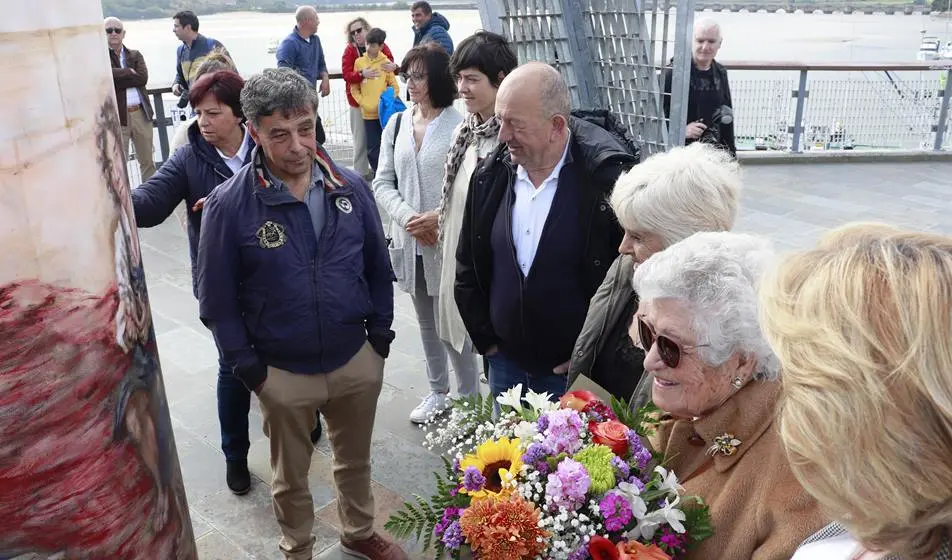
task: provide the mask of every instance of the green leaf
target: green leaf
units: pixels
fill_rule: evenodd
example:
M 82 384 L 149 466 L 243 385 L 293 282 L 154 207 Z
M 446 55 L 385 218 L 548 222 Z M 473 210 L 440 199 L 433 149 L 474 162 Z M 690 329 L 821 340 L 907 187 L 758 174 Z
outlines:
M 714 528 L 711 520 L 709 508 L 699 496 L 689 496 L 683 498 L 681 508 L 684 513 L 686 518 L 684 524 L 691 539 L 689 547 L 711 537 L 714 533 Z

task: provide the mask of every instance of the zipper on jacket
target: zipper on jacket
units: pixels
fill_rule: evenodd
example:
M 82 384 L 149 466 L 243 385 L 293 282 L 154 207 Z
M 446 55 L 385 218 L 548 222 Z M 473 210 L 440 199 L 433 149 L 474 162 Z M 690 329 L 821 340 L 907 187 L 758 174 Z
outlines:
M 508 189 L 513 193 L 513 206 L 507 209 L 506 214 L 507 220 L 505 221 L 507 238 L 512 248 L 510 254 L 520 279 L 519 300 L 518 305 L 520 317 L 520 325 L 523 339 L 527 341 L 524 302 L 524 292 L 526 288 L 527 280 L 528 275 L 522 273 L 516 253 L 516 248 L 512 231 L 513 216 L 512 216 L 515 206 L 515 202 L 514 180 L 511 168 L 506 165 L 507 173 L 507 181 Z M 502 202 L 505 204 L 505 194 Z

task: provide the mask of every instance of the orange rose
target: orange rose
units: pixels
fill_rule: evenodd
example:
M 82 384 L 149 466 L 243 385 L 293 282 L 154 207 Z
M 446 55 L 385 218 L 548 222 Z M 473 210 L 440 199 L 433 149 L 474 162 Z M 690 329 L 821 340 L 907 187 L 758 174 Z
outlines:
M 623 457 L 627 454 L 629 444 L 628 439 L 628 433 L 630 429 L 624 424 L 616 420 L 609 420 L 609 421 L 598 423 L 591 427 L 592 439 L 594 443 L 604 445 L 610 448 L 614 454 Z
M 560 408 L 567 409 L 571 409 L 582 412 L 589 403 L 593 401 L 599 401 L 598 397 L 593 392 L 582 390 L 575 390 L 567 393 L 560 398 Z
M 655 545 L 646 545 L 636 541 L 617 543 L 619 554 L 619 560 L 671 560 L 671 557 L 661 549 Z

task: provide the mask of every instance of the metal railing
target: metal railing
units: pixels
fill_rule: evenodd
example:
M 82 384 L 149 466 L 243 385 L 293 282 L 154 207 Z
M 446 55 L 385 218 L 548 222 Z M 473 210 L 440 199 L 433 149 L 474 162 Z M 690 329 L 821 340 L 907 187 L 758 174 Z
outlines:
M 724 62 L 730 73 L 730 82 L 736 119 L 735 130 L 739 150 L 775 150 L 796 153 L 815 150 L 869 150 L 940 151 L 950 148 L 949 121 L 949 101 L 952 96 L 952 62 L 902 63 L 880 64 L 855 63 L 833 64 L 808 64 L 792 62 Z
M 766 150 L 795 153 L 820 150 L 878 150 L 933 151 L 952 150 L 952 134 L 950 130 L 950 100 L 952 96 L 952 62 L 933 63 L 863 64 L 809 64 L 786 62 L 727 62 L 736 117 L 735 132 L 739 151 Z M 335 160 L 349 166 L 353 158 L 353 146 L 350 128 L 350 109 L 340 74 L 332 74 L 330 96 L 321 98 L 319 110 L 327 136 L 326 149 Z M 169 87 L 148 88 L 155 109 L 156 143 L 156 162 L 168 159 L 172 132 L 188 119 L 187 110 L 179 109 Z M 128 166 L 131 185 L 139 185 L 139 170 L 132 154 Z M 632 110 L 650 112 L 654 121 L 657 108 L 631 104 Z M 640 78 L 618 76 L 633 82 L 632 88 L 646 88 Z M 456 109 L 466 112 L 462 102 L 457 100 Z

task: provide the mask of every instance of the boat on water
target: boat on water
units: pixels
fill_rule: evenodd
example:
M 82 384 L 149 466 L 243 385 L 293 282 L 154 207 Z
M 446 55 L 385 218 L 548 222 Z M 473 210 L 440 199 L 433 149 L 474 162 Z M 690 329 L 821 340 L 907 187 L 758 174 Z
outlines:
M 277 39 L 273 39 L 268 42 L 267 49 L 268 54 L 275 54 L 281 41 Z

